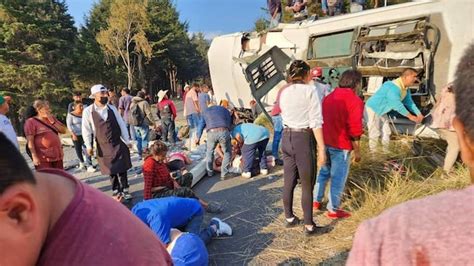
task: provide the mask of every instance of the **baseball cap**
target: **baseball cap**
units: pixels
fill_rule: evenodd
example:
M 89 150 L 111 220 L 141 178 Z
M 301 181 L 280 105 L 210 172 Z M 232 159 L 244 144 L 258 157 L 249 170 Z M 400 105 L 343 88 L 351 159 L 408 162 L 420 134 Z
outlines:
M 190 233 L 183 233 L 175 240 L 175 244 L 173 248 L 170 253 L 171 257 L 173 261 L 174 265 L 178 266 L 191 265 L 208 265 L 209 261 L 207 248 L 202 240 L 196 234 Z
M 322 75 L 322 68 L 320 67 L 315 67 L 310 70 L 312 80 L 313 79 L 323 76 Z
M 11 97 L 9 96 L 0 96 L 0 105 L 3 105 L 6 101 L 8 104 L 11 100 Z
M 89 98 L 94 98 L 94 94 L 98 93 L 99 92 L 105 92 L 103 91 L 107 92 L 107 88 L 104 86 L 100 84 L 98 84 L 91 87 L 91 96 L 90 94 Z

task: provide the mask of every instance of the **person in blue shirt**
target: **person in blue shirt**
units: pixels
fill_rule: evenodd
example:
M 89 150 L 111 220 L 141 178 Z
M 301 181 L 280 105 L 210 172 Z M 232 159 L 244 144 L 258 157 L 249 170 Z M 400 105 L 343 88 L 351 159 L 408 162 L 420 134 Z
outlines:
M 256 156 L 260 161 L 260 174 L 264 175 L 268 174 L 268 171 L 265 153 L 266 147 L 269 141 L 269 131 L 265 127 L 250 123 L 241 123 L 233 128 L 232 135 L 242 146 L 241 150 L 242 156 L 243 168 L 242 177 L 247 178 L 252 178 L 253 162 Z
M 230 172 L 231 159 L 232 153 L 230 128 L 232 124 L 232 119 L 231 114 L 227 109 L 222 106 L 210 106 L 203 115 L 206 126 L 207 134 L 206 166 L 207 174 L 211 178 L 214 174 L 213 168 L 214 156 L 214 151 L 218 143 L 224 155 L 221 167 L 221 179 L 225 179 L 234 177 L 234 174 Z
M 424 117 L 414 102 L 409 89 L 410 86 L 414 85 L 417 80 L 417 71 L 411 68 L 407 68 L 402 73 L 400 77 L 392 81 L 385 82 L 366 102 L 366 109 L 368 117 L 368 121 L 367 125 L 369 133 L 369 146 L 372 151 L 376 150 L 379 138 L 382 136 L 382 143 L 386 149 L 390 140 L 391 131 L 389 121 L 387 114 L 391 111 L 395 111 L 416 123 L 420 123 Z
M 222 235 L 232 235 L 232 230 L 230 226 L 217 218 L 212 218 L 208 227 L 202 230 L 203 217 L 204 211 L 198 199 L 189 198 L 182 198 L 173 196 L 169 197 L 146 200 L 135 205 L 132 209 L 132 213 L 148 226 L 161 241 L 167 246 L 172 241 L 171 236 L 171 228 L 182 228 L 184 231 L 198 235 L 206 245 L 211 241 L 212 237 L 216 237 Z

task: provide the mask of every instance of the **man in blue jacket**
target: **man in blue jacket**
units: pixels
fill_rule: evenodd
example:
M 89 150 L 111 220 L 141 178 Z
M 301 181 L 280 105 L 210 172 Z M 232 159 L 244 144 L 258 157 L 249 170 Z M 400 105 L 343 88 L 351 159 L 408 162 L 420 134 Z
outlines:
M 382 142 L 385 149 L 388 145 L 390 140 L 391 131 L 389 121 L 387 114 L 391 111 L 395 111 L 406 117 L 410 120 L 416 123 L 420 123 L 424 117 L 412 99 L 409 87 L 413 85 L 417 80 L 417 71 L 411 68 L 407 68 L 402 73 L 400 77 L 392 81 L 386 81 L 374 95 L 370 97 L 366 103 L 366 107 L 368 118 L 369 144 L 371 151 L 375 151 L 379 138 L 382 137 Z

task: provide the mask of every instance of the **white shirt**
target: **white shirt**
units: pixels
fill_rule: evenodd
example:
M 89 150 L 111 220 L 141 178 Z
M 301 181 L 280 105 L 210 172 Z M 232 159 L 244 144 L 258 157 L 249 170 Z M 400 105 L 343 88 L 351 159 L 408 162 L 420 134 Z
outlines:
M 315 89 L 314 86 L 305 84 L 293 84 L 286 88 L 281 92 L 279 102 L 281 110 L 281 116 L 285 127 L 294 128 L 296 129 L 309 128 L 313 129 L 322 128 L 323 120 L 320 100 L 318 94 Z
M 119 113 L 117 109 L 112 105 L 108 104 L 104 107 L 99 107 L 93 104 L 84 109 L 82 117 L 82 133 L 83 139 L 87 149 L 92 149 L 91 145 L 93 140 L 93 136 L 95 135 L 95 128 L 92 116 L 92 112 L 94 109 L 105 122 L 108 118 L 108 107 L 112 110 L 118 123 L 120 127 L 121 133 L 121 137 L 124 142 L 127 146 L 130 142 L 127 129 L 125 123 Z
M 331 90 L 331 86 L 329 84 L 325 84 L 317 81 L 314 81 L 314 85 L 321 103 L 322 103 L 323 99 L 328 95 L 329 95 Z
M 10 121 L 5 115 L 1 114 L 0 115 L 0 131 L 19 149 L 19 145 L 17 140 L 17 136 Z

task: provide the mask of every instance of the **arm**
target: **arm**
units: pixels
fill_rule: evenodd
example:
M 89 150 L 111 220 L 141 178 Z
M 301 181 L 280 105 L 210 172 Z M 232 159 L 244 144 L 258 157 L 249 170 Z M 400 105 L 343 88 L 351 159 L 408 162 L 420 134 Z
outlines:
M 224 154 L 220 145 L 219 143 L 216 147 L 216 149 L 215 149 L 218 154 L 221 158 L 224 158 Z
M 405 99 L 402 101 L 404 104 L 410 111 L 418 116 L 419 115 L 421 115 L 421 113 L 420 111 L 414 102 L 412 98 L 410 90 L 408 90 Z
M 90 152 L 92 152 L 93 130 L 92 123 L 93 123 L 90 111 L 91 110 L 89 109 L 94 107 L 92 106 L 83 111 L 82 130 L 82 134 L 85 145 L 88 151 L 89 155 L 91 155 Z
M 124 103 L 124 98 L 122 97 L 119 98 L 119 102 L 118 106 L 120 115 L 123 116 L 125 108 Z
M 199 113 L 201 112 L 199 104 L 199 100 L 198 97 L 197 92 L 194 91 L 191 96 L 194 105 L 197 112 Z
M 110 107 L 116 117 L 117 123 L 118 123 L 121 131 L 121 137 L 125 144 L 129 145 L 130 143 L 129 135 L 127 131 L 127 128 L 124 121 L 121 117 L 116 108 L 112 105 L 108 105 L 109 109 Z M 84 126 L 84 123 L 83 124 Z M 84 140 L 85 142 L 85 139 Z
M 152 198 L 152 185 L 153 179 L 156 173 L 155 174 L 154 168 L 152 163 L 148 163 L 151 161 L 146 161 L 143 166 L 143 171 L 144 187 L 143 191 L 144 195 L 144 200 L 147 200 Z
M 326 163 L 326 154 L 324 141 L 322 129 L 323 121 L 321 104 L 318 95 L 314 89 L 310 89 L 308 93 L 309 93 L 308 97 L 310 101 L 309 106 L 310 106 L 309 117 L 309 123 L 312 130 L 315 138 L 317 142 L 318 160 L 319 167 Z
M 177 115 L 177 111 L 175 106 L 173 102 L 174 101 L 170 101 L 170 107 L 172 112 L 173 118 L 173 120 L 176 119 Z
M 48 118 L 48 120 L 51 126 L 55 128 L 60 134 L 63 134 L 67 133 L 67 127 L 63 124 L 55 117 L 51 115 L 49 115 Z
M 391 108 L 396 111 L 410 120 L 414 122 L 418 122 L 418 118 L 410 113 L 407 109 L 404 104 L 401 100 L 401 93 L 399 88 L 392 88 L 394 87 L 390 88 L 389 89 L 387 93 L 387 99 L 389 103 Z M 409 92 L 407 92 L 407 98 Z M 383 86 L 388 86 L 384 84 Z M 393 86 L 397 86 L 395 85 L 393 84 Z
M 150 105 L 146 102 L 145 101 L 144 107 L 144 111 L 145 115 L 148 119 L 150 121 L 155 125 L 153 126 L 158 126 L 159 124 L 159 120 L 156 115 L 152 112 L 152 109 Z

